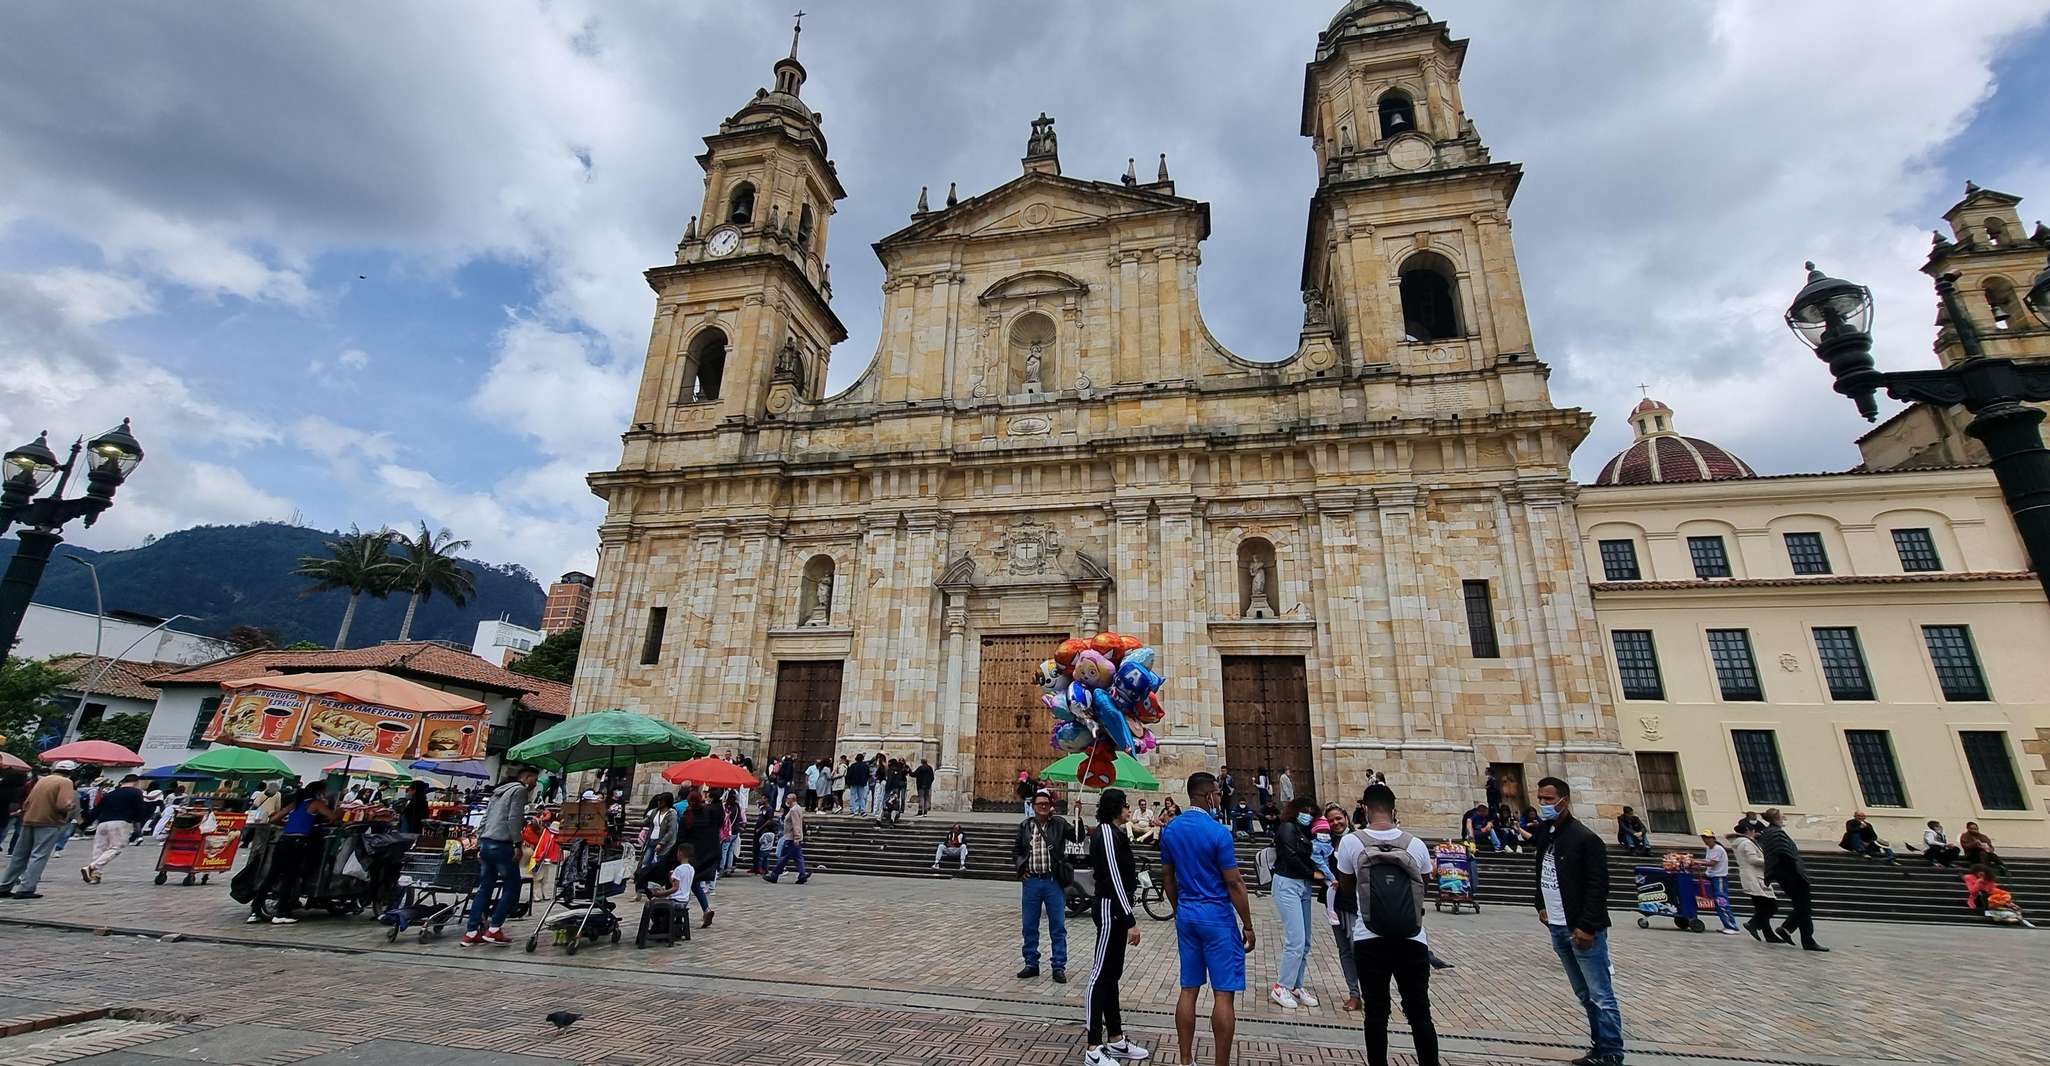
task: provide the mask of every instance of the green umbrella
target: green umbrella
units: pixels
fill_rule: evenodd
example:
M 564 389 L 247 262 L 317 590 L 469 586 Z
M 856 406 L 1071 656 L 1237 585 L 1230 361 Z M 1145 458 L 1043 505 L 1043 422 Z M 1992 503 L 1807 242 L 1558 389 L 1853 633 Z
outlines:
M 508 763 L 523 763 L 563 773 L 620 768 L 651 762 L 669 762 L 709 755 L 710 745 L 694 735 L 671 724 L 634 712 L 616 709 L 571 717 L 508 750 L 505 758 Z
M 293 772 L 289 766 L 272 753 L 262 750 L 225 746 L 207 751 L 180 764 L 182 770 L 201 772 L 224 778 L 263 778 L 292 776 Z
M 1115 787 L 1141 791 L 1156 791 L 1162 788 L 1157 778 L 1133 757 L 1120 751 L 1115 758 Z M 1079 773 L 1087 756 L 1086 752 L 1067 756 L 1044 769 L 1039 775 L 1042 779 L 1064 781 L 1079 781 Z

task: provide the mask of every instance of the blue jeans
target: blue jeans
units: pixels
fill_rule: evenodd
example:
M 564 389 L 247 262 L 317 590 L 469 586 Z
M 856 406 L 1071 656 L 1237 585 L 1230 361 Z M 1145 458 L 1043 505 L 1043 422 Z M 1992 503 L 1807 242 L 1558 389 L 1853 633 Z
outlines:
M 807 880 L 808 876 L 802 842 L 785 840 L 782 844 L 779 856 L 772 870 L 767 876 L 770 881 L 778 880 L 786 866 L 794 855 L 799 881 Z
M 858 815 L 866 813 L 868 805 L 869 785 L 851 786 L 847 789 L 849 814 Z
M 1587 1013 L 1594 1050 L 1597 1054 L 1621 1056 L 1624 1050 L 1622 1021 L 1612 982 L 1610 957 L 1605 930 L 1595 934 L 1593 943 L 1585 952 L 1575 947 L 1568 927 L 1549 926 L 1553 944 L 1575 994 Z
M 8 889 L 16 893 L 34 893 L 51 855 L 70 826 L 31 826 L 23 823 L 17 829 L 4 875 L 0 875 L 0 889 Z
M 479 878 L 467 924 L 467 931 L 476 932 L 488 927 L 484 923 L 487 903 L 491 903 L 489 929 L 498 929 L 502 926 L 520 889 L 520 874 L 518 868 L 518 848 L 513 842 L 485 839 L 479 842 Z M 498 890 L 496 901 L 492 903 L 494 888 Z
M 735 867 L 737 852 L 741 837 L 737 834 L 722 841 L 719 868 L 722 873 L 729 872 Z
M 1707 879 L 1715 904 L 1716 913 L 1724 929 L 1736 930 L 1738 926 L 1728 892 L 1728 877 L 1709 876 Z
M 1062 887 L 1053 876 L 1032 876 L 1023 881 L 1021 890 L 1023 955 L 1024 966 L 1037 968 L 1040 960 L 1039 942 L 1040 914 L 1043 908 L 1049 926 L 1052 944 L 1051 963 L 1054 970 L 1065 970 L 1067 961 L 1067 932 L 1065 926 L 1066 901 Z
M 1309 934 L 1313 902 L 1309 884 L 1303 880 L 1276 875 L 1272 880 L 1272 896 L 1283 927 L 1283 949 L 1277 980 L 1280 986 L 1287 989 L 1303 988 L 1310 949 Z

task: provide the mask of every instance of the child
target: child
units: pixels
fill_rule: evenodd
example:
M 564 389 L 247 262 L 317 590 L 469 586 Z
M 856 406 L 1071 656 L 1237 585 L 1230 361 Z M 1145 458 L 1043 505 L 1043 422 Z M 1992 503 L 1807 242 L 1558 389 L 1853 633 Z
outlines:
M 677 921 L 688 927 L 687 909 L 695 876 L 695 869 L 692 863 L 693 849 L 689 843 L 676 843 L 667 853 L 658 854 L 652 862 L 640 868 L 637 879 L 641 889 L 649 898 L 648 906 L 667 904 L 675 909 Z
M 2034 928 L 2025 918 L 2009 891 L 2001 887 L 1993 870 L 1984 863 L 1972 867 L 1963 877 L 1967 893 L 1967 907 L 1999 924 L 2019 925 Z

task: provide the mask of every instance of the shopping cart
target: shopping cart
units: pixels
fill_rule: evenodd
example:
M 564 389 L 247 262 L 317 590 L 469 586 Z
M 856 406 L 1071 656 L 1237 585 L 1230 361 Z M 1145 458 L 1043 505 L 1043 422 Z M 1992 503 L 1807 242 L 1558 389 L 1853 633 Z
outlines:
M 438 937 L 447 923 L 461 920 L 479 881 L 480 866 L 478 852 L 458 847 L 452 859 L 448 846 L 430 850 L 418 849 L 407 852 L 402 859 L 398 882 L 401 895 L 397 903 L 380 918 L 390 925 L 386 939 L 391 943 L 409 928 L 417 927 L 423 943 Z
M 1706 924 L 1698 917 L 1708 885 L 1706 879 L 1684 869 L 1670 870 L 1663 867 L 1640 866 L 1633 869 L 1639 915 L 1637 922 L 1639 928 L 1649 928 L 1653 917 L 1671 917 L 1676 928 L 1697 933 L 1706 932 Z M 1712 911 L 1714 904 L 1711 896 L 1706 904 Z

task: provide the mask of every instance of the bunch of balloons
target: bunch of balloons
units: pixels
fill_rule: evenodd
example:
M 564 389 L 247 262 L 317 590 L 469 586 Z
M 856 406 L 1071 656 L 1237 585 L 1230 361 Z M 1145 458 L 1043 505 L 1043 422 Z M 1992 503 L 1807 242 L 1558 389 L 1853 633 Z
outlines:
M 1069 753 L 1089 752 L 1081 777 L 1083 784 L 1100 788 L 1114 777 L 1114 757 L 1119 750 L 1136 756 L 1156 749 L 1159 740 L 1146 726 L 1161 722 L 1166 715 L 1158 694 L 1164 679 L 1154 671 L 1156 652 L 1137 638 L 1105 631 L 1090 638 L 1071 638 L 1061 643 L 1052 657 L 1040 665 L 1037 680 L 1045 692 L 1042 701 L 1057 721 L 1050 746 Z

